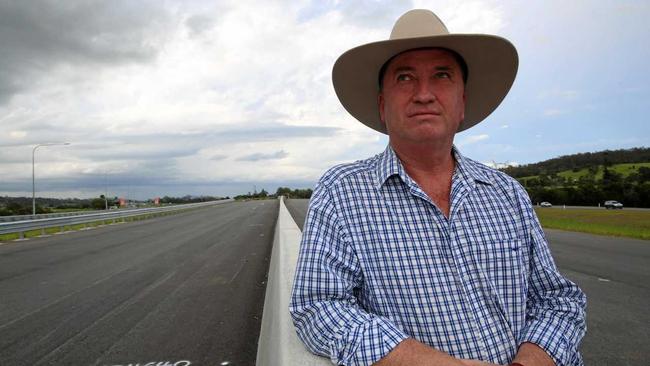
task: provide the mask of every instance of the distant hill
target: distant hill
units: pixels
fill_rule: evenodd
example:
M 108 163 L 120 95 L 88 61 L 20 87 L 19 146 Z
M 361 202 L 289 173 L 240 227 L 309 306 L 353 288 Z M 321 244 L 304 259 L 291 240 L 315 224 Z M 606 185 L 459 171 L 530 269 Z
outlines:
M 650 207 L 650 148 L 636 148 L 620 150 L 609 150 L 592 153 L 585 153 L 563 156 L 538 163 L 500 169 L 515 178 L 525 187 L 534 203 L 545 201 L 557 204 L 597 206 L 607 200 L 619 200 L 629 207 Z
M 576 172 L 582 169 L 587 169 L 598 166 L 603 166 L 608 167 L 617 164 L 650 163 L 650 148 L 631 148 L 633 149 L 608 150 L 592 153 L 588 152 L 562 156 L 537 163 L 524 165 L 515 167 L 509 167 L 500 169 L 511 176 L 516 178 L 540 175 L 541 174 L 556 174 L 565 171 L 571 171 Z

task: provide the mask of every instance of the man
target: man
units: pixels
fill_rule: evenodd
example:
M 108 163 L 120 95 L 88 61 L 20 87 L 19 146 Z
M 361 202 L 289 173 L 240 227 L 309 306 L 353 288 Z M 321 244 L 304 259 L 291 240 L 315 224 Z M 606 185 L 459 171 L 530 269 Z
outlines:
M 334 65 L 333 80 L 337 95 L 347 110 L 361 122 L 389 136 L 389 145 L 383 153 L 369 159 L 331 168 L 320 180 L 312 197 L 305 225 L 291 301 L 290 311 L 299 336 L 312 352 L 329 357 L 334 363 L 348 365 L 583 365 L 578 348 L 585 331 L 585 297 L 578 287 L 563 277 L 556 268 L 543 233 L 526 192 L 514 179 L 465 157 L 453 146 L 454 134 L 480 122 L 500 104 L 514 81 L 518 62 L 516 50 L 507 40 L 492 35 L 450 35 L 441 21 L 430 11 L 416 9 L 403 15 L 394 26 L 390 39 L 358 47 L 343 54 Z

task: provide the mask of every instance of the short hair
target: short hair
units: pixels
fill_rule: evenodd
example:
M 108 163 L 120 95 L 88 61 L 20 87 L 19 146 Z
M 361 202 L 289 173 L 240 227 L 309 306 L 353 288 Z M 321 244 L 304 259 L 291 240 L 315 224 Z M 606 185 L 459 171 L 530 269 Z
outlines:
M 454 51 L 446 48 L 438 48 L 446 51 L 450 53 L 454 59 L 458 64 L 461 70 L 464 85 L 466 85 L 468 77 L 468 68 L 466 63 L 461 55 Z M 426 48 L 421 48 L 408 50 L 397 54 L 384 63 L 380 69 L 378 77 L 379 92 L 383 90 L 383 78 L 388 66 L 393 59 L 403 53 L 408 51 L 419 50 L 434 49 L 437 47 L 428 47 Z

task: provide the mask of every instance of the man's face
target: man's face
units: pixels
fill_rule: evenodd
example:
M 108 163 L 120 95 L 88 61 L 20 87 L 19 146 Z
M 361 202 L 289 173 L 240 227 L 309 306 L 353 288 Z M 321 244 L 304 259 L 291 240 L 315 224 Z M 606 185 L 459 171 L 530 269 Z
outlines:
M 381 120 L 386 126 L 391 141 L 403 143 L 436 143 L 452 141 L 459 125 L 464 118 L 465 99 L 463 78 L 461 68 L 451 53 L 443 49 L 423 49 L 404 52 L 390 61 L 383 78 L 383 87 L 378 99 Z

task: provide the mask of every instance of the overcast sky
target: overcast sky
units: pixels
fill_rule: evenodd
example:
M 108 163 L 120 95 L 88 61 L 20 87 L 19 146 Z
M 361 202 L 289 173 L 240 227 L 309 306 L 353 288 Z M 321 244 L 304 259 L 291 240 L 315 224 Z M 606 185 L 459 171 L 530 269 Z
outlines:
M 70 142 L 68 146 L 40 147 L 36 153 L 37 195 L 53 197 L 94 197 L 104 193 L 141 199 L 166 195 L 232 195 L 264 188 L 272 193 L 280 185 L 295 188 L 311 188 L 324 170 L 335 164 L 369 157 L 384 150 L 388 138 L 355 121 L 340 105 L 331 85 L 331 68 L 338 55 L 354 46 L 387 38 L 395 20 L 406 10 L 419 7 L 434 10 L 454 33 L 493 33 L 510 39 L 518 49 L 521 64 L 515 85 L 498 110 L 482 123 L 456 136 L 456 144 L 465 155 L 486 163 L 530 163 L 579 152 L 650 146 L 650 125 L 647 120 L 650 95 L 650 46 L 650 4 L 646 1 L 258 1 L 0 1 L 0 195 L 31 195 L 31 161 L 33 145 L 49 142 Z

